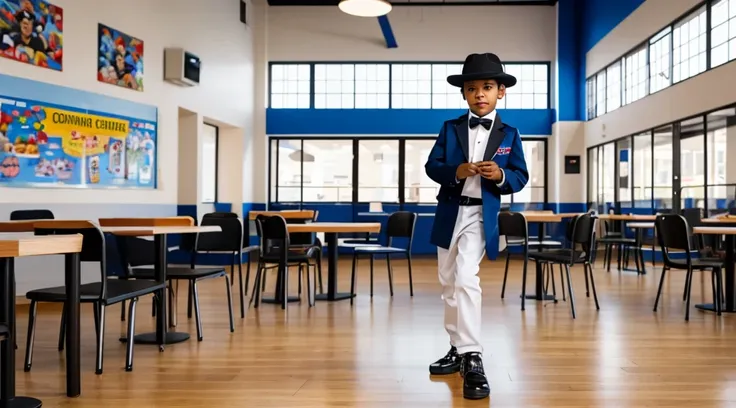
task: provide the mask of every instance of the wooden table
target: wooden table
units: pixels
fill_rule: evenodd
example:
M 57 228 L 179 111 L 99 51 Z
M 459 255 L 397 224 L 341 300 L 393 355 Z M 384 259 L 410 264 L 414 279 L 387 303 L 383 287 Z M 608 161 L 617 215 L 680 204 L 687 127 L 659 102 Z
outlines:
M 736 280 L 734 264 L 736 260 L 734 252 L 734 245 L 736 234 L 736 227 L 724 226 L 701 226 L 693 228 L 693 233 L 696 234 L 725 236 L 726 257 L 725 260 L 725 278 L 724 282 L 725 288 L 725 307 L 721 308 L 724 313 L 736 313 Z M 714 304 L 697 304 L 695 307 L 702 310 L 715 311 Z M 733 224 L 732 220 L 721 224 Z M 715 222 L 709 222 L 712 224 L 718 224 Z M 706 218 L 701 221 L 706 222 Z
M 42 402 L 34 398 L 15 396 L 15 347 L 16 341 L 15 306 L 16 302 L 14 260 L 18 257 L 65 254 L 65 283 L 67 302 L 65 302 L 66 324 L 66 379 L 67 397 L 78 397 L 81 393 L 80 358 L 80 254 L 82 247 L 82 235 L 48 236 L 23 236 L 15 234 L 0 234 L 0 272 L 3 276 L 0 280 L 0 295 L 3 299 L 0 303 L 0 320 L 8 325 L 9 336 L 4 342 L 0 351 L 1 364 L 0 369 L 0 407 L 25 408 L 41 407 Z
M 545 227 L 546 223 L 557 223 L 561 222 L 565 219 L 572 218 L 581 214 L 577 213 L 555 213 L 543 211 L 530 211 L 526 212 L 521 212 L 525 217 L 528 223 L 538 223 L 538 239 L 541 244 L 544 240 L 545 234 Z M 542 301 L 545 300 L 555 300 L 554 295 L 546 294 L 544 290 L 544 278 L 541 264 L 536 262 L 535 285 L 535 294 L 526 295 L 526 299 Z M 544 248 L 540 245 L 539 249 L 541 252 Z
M 220 226 L 191 226 L 184 225 L 180 226 L 101 226 L 103 232 L 119 236 L 136 237 L 150 236 L 154 237 L 155 252 L 154 279 L 158 282 L 167 283 L 166 271 L 168 265 L 167 256 L 168 252 L 167 239 L 168 234 L 183 234 L 217 232 L 222 231 Z M 144 333 L 136 335 L 133 341 L 137 344 L 158 344 L 161 352 L 166 344 L 174 344 L 186 341 L 190 338 L 189 333 L 168 331 L 166 319 L 167 315 L 166 306 L 166 295 L 163 290 L 157 296 L 156 331 L 151 333 Z M 103 224 L 113 223 L 109 220 L 101 220 Z M 126 342 L 127 338 L 121 337 L 120 342 Z
M 656 221 L 656 215 L 645 215 L 623 214 L 599 214 L 598 218 L 602 220 L 619 221 L 638 221 L 643 222 L 652 221 Z
M 282 217 L 287 220 L 310 220 L 314 218 L 315 210 L 301 210 L 297 211 L 250 211 L 248 214 L 248 220 L 255 220 L 258 215 L 272 216 L 277 215 Z
M 325 242 L 328 248 L 328 289 L 326 294 L 319 294 L 315 296 L 316 300 L 336 301 L 341 300 L 348 299 L 352 297 L 350 293 L 338 293 L 337 283 L 338 275 L 338 242 L 337 237 L 339 233 L 379 233 L 381 228 L 381 223 L 323 222 L 315 222 L 303 224 L 287 224 L 287 229 L 289 233 L 325 233 Z M 282 275 L 280 272 L 277 277 L 276 289 L 274 302 L 283 304 L 283 280 Z

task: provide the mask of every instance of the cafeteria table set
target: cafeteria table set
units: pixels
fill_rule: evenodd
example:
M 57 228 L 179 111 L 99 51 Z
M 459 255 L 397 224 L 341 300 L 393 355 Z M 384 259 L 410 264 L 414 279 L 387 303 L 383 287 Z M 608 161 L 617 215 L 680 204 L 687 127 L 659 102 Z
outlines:
M 23 220 L 18 221 L 0 221 L 0 289 L 2 296 L 0 307 L 0 407 L 31 408 L 40 407 L 43 402 L 34 398 L 15 395 L 16 318 L 15 313 L 15 259 L 22 257 L 56 255 L 64 255 L 64 286 L 67 300 L 64 304 L 66 332 L 66 396 L 78 397 L 82 394 L 80 375 L 80 270 L 83 235 L 34 235 L 35 228 L 42 224 L 51 225 L 75 222 L 67 220 Z M 168 252 L 167 237 L 173 234 L 207 233 L 221 231 L 218 225 L 197 226 L 190 217 L 162 217 L 158 218 L 106 218 L 93 222 L 103 233 L 126 237 L 146 237 L 153 239 L 155 248 L 154 274 L 156 282 L 165 284 Z M 258 215 L 277 215 L 296 223 L 287 223 L 288 233 L 322 233 L 328 249 L 328 281 L 326 293 L 317 296 L 316 300 L 335 301 L 352 298 L 351 293 L 338 293 L 338 234 L 377 233 L 381 232 L 381 222 L 316 222 L 314 211 L 251 211 L 248 218 L 254 221 Z M 703 220 L 704 226 L 693 227 L 693 233 L 725 236 L 725 289 L 726 295 L 724 312 L 736 312 L 736 290 L 734 242 L 736 235 L 736 218 L 726 216 Z M 163 353 L 166 345 L 188 341 L 189 333 L 168 331 L 165 288 L 156 292 L 156 332 L 135 335 L 135 343 L 157 345 Z M 574 213 L 559 214 L 548 211 L 522 211 L 528 224 L 538 224 L 538 242 L 546 240 L 545 225 L 559 223 L 579 215 Z M 655 216 L 600 214 L 599 219 L 627 222 L 628 226 L 639 231 L 654 228 Z M 552 300 L 545 290 L 543 269 L 538 263 L 535 276 L 535 292 L 525 298 L 539 301 Z M 278 304 L 284 301 L 278 297 L 284 295 L 283 284 L 280 273 L 277 277 L 274 303 Z M 711 304 L 695 306 L 704 310 L 714 310 Z M 181 218 L 188 218 L 192 222 L 182 223 Z M 638 243 L 642 234 L 636 233 Z

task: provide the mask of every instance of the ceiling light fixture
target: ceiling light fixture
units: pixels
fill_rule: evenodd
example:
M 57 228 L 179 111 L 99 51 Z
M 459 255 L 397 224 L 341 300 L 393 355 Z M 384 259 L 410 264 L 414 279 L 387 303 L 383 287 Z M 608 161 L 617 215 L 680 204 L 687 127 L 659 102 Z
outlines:
M 391 4 L 385 0 L 342 0 L 339 4 L 340 10 L 350 15 L 362 17 L 379 17 L 388 14 L 392 9 Z

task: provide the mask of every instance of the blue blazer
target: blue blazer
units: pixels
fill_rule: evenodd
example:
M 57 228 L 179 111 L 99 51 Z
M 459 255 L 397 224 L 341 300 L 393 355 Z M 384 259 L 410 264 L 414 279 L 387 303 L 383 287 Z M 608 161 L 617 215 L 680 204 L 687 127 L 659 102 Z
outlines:
M 459 209 L 458 199 L 462 194 L 465 179 L 456 182 L 456 170 L 460 164 L 468 162 L 468 113 L 458 118 L 446 121 L 443 125 L 428 158 L 425 168 L 427 175 L 441 186 L 437 197 L 438 201 L 430 241 L 433 245 L 449 249 Z M 481 177 L 481 187 L 483 204 L 483 225 L 486 241 L 486 254 L 489 259 L 496 260 L 499 251 L 498 216 L 500 211 L 501 195 L 508 195 L 521 191 L 527 183 L 529 177 L 520 135 L 517 129 L 503 123 L 500 116 L 497 112 L 489 137 L 483 160 L 493 160 L 503 169 L 505 176 L 504 184 L 499 187 L 492 181 Z

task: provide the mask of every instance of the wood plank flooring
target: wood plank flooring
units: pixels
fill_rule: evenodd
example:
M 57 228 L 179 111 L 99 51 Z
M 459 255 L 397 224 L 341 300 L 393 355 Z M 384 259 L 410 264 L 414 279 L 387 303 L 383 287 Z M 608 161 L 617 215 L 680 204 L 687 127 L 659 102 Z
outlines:
M 56 350 L 60 313 L 55 306 L 40 306 L 33 369 L 29 374 L 22 371 L 28 306 L 19 306 L 17 370 L 18 394 L 42 398 L 45 407 L 282 407 L 483 407 L 730 407 L 736 406 L 736 315 L 717 316 L 692 309 L 690 322 L 685 322 L 682 295 L 684 273 L 675 272 L 667 281 L 658 313 L 652 311 L 660 270 L 648 264 L 648 275 L 596 269 L 595 274 L 601 310 L 596 312 L 592 297 L 586 299 L 582 268 L 573 268 L 577 320 L 572 320 L 568 302 L 527 302 L 527 311 L 520 311 L 521 262 L 512 262 L 505 301 L 500 299 L 504 261 L 485 262 L 482 267 L 484 360 L 492 388 L 491 400 L 467 401 L 462 398 L 462 380 L 458 375 L 430 378 L 427 365 L 447 352 L 448 340 L 443 328 L 443 309 L 434 258 L 414 259 L 414 298 L 409 296 L 406 262 L 394 261 L 395 294 L 390 298 L 384 262 L 376 262 L 374 297 L 370 299 L 367 261 L 360 268 L 358 282 L 359 296 L 352 307 L 348 301 L 318 302 L 315 308 L 293 302 L 286 313 L 277 305 L 264 304 L 239 319 L 236 285 L 235 289 L 236 332 L 229 333 L 224 278 L 201 283 L 204 341 L 197 342 L 195 321 L 186 317 L 186 285 L 181 284 L 177 330 L 192 333 L 190 342 L 169 346 L 160 354 L 156 346 L 136 345 L 133 372 L 124 372 L 124 345 L 117 340 L 126 327 L 119 319 L 120 305 L 109 308 L 107 314 L 104 375 L 94 375 L 94 328 L 90 306 L 83 306 L 82 337 L 82 397 L 72 399 L 64 397 L 64 354 Z M 154 330 L 150 297 L 139 301 L 137 333 Z M 693 304 L 711 300 L 710 275 L 693 280 Z M 340 290 L 349 291 L 350 260 L 341 260 Z M 529 269 L 528 292 L 533 291 L 533 268 Z

